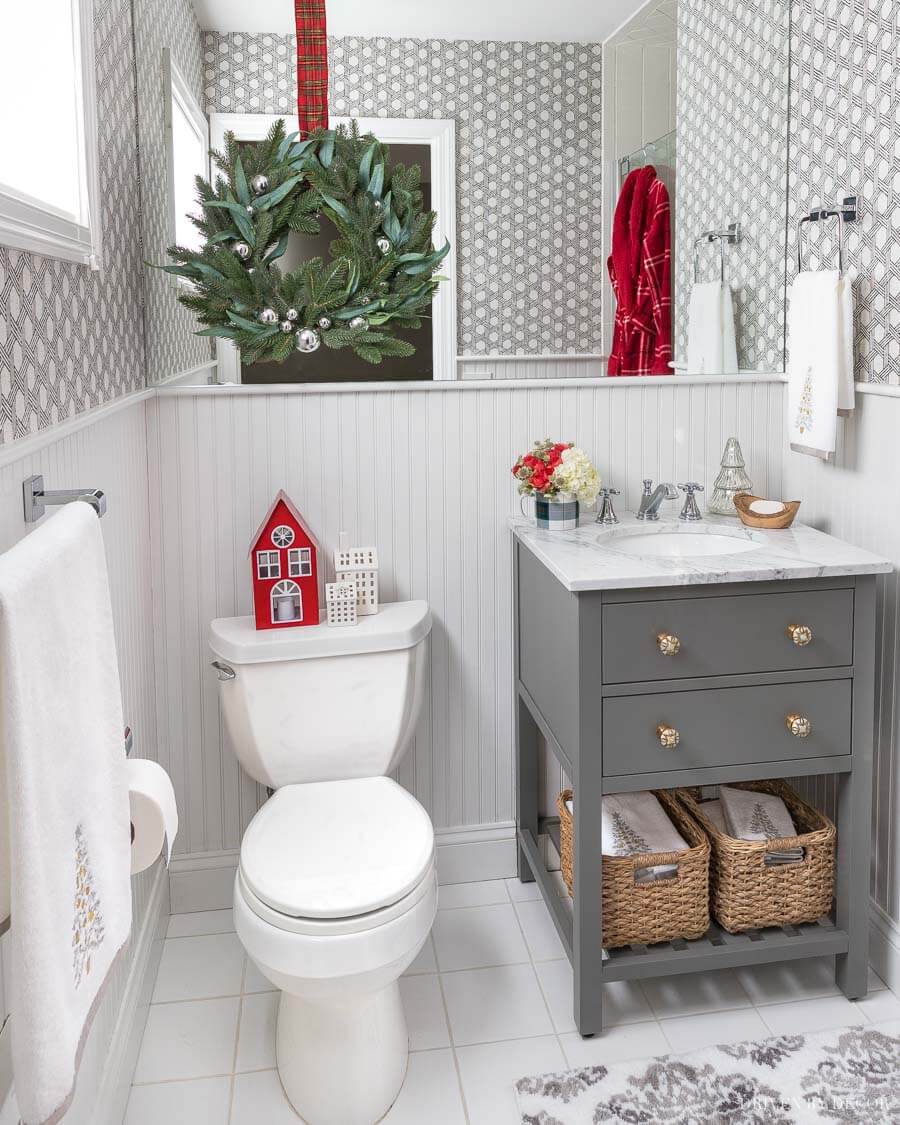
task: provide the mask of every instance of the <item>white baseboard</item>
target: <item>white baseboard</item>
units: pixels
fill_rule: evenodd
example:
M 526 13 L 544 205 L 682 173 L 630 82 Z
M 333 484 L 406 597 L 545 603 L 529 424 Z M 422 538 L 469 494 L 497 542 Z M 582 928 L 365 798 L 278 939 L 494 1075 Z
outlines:
M 874 901 L 870 905 L 870 930 L 869 961 L 874 970 L 895 994 L 900 995 L 900 926 L 880 907 Z
M 95 1111 L 90 1120 L 98 1125 L 121 1125 L 125 1115 L 131 1084 L 149 1009 L 150 999 L 158 971 L 169 916 L 168 873 L 161 862 L 155 874 L 147 909 L 141 930 L 135 939 L 133 957 L 108 1055 L 104 1064 Z
M 509 821 L 504 823 L 435 830 L 439 883 L 446 884 L 514 877 L 516 873 L 515 825 Z M 173 859 L 169 873 L 171 910 L 172 914 L 231 908 L 233 900 L 233 884 L 239 856 L 239 851 L 222 851 L 187 855 Z

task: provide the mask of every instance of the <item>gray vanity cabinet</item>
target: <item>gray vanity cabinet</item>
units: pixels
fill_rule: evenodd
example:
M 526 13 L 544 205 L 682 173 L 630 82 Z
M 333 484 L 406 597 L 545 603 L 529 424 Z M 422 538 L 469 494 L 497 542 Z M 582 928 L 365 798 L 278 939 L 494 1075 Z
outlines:
M 518 537 L 514 537 L 518 872 L 523 882 L 537 880 L 574 969 L 576 1023 L 583 1036 L 602 1031 L 602 982 L 730 967 L 829 954 L 836 955 L 836 980 L 847 997 L 860 998 L 866 992 L 874 660 L 874 575 L 635 589 L 570 591 Z M 829 774 L 838 778 L 836 891 L 833 912 L 813 923 L 732 935 L 713 924 L 703 939 L 611 950 L 601 949 L 601 795 L 610 793 L 744 780 Z M 558 842 L 558 820 L 540 815 L 539 793 L 541 743 L 560 761 L 577 795 L 575 823 L 575 894 L 572 903 L 561 898 L 544 862 L 538 836 L 547 833 Z

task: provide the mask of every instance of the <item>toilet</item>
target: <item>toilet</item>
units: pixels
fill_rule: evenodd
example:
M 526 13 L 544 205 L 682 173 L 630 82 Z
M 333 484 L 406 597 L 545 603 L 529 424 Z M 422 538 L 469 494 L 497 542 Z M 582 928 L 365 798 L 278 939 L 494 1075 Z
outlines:
M 250 776 L 275 791 L 249 824 L 242 840 L 234 901 L 236 931 L 252 962 L 280 992 L 276 1032 L 277 1067 L 287 1098 L 308 1125 L 372 1125 L 388 1111 L 403 1084 L 408 1058 L 408 1035 L 397 982 L 427 940 L 437 909 L 434 834 L 427 812 L 411 795 L 388 776 L 404 756 L 421 707 L 430 612 L 425 601 L 389 603 L 351 628 L 313 626 L 257 632 L 251 617 L 220 619 L 210 625 L 210 643 L 219 675 L 222 712 L 235 753 Z

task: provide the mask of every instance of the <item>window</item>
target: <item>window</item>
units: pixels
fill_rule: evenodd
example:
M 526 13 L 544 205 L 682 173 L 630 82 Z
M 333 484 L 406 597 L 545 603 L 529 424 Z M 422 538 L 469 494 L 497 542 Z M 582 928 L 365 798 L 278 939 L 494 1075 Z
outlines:
M 280 577 L 280 557 L 278 551 L 257 551 L 257 574 L 259 579 L 276 579 Z
M 202 210 L 196 199 L 195 177 L 199 175 L 205 179 L 209 178 L 209 131 L 207 119 L 189 85 L 166 48 L 162 54 L 168 94 L 166 108 L 168 175 L 169 241 L 199 251 L 203 242 L 202 236 L 190 219 L 190 215 L 202 215 Z
M 294 540 L 294 533 L 292 529 L 285 525 L 280 525 L 273 530 L 271 537 L 272 543 L 279 548 L 285 548 L 290 547 Z
M 300 589 L 296 583 L 289 581 L 278 582 L 272 589 L 271 596 L 271 619 L 273 623 L 281 623 L 302 620 L 302 599 Z
M 93 30 L 93 0 L 30 0 L 26 3 L 5 3 L 2 18 L 2 64 L 0 68 L 0 147 L 0 244 L 99 268 L 100 238 Z
M 288 554 L 288 559 L 289 575 L 292 577 L 308 577 L 312 574 L 311 553 L 310 548 L 291 549 Z

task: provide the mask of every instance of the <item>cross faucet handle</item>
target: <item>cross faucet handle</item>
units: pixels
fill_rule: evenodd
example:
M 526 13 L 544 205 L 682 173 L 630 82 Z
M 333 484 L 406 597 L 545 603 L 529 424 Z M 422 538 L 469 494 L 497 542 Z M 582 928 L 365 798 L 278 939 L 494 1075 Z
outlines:
M 619 522 L 613 507 L 612 497 L 620 495 L 620 490 L 608 487 L 604 487 L 599 490 L 598 494 L 602 499 L 602 503 L 595 522 L 603 524 L 616 524 Z
M 684 505 L 679 517 L 683 521 L 695 522 L 701 520 L 702 516 L 697 505 L 695 497 L 695 493 L 705 491 L 704 486 L 697 482 L 687 482 L 685 483 L 679 483 L 678 488 L 685 493 L 685 498 Z

